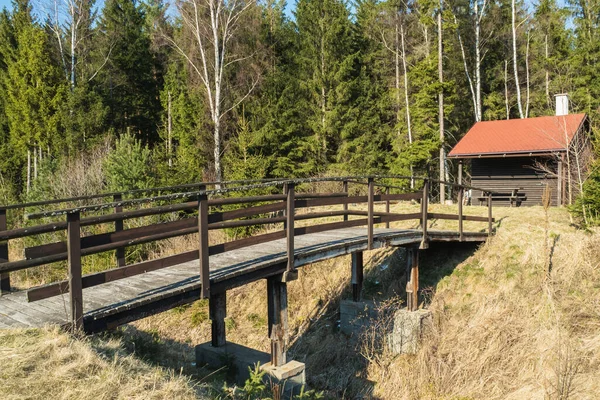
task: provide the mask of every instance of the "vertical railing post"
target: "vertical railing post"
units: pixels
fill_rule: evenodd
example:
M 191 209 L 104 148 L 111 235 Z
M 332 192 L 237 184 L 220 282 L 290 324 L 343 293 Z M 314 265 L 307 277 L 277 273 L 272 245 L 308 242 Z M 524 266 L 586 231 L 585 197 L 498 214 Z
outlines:
M 4 294 L 9 293 L 11 289 L 10 282 L 10 278 L 9 273 L 2 273 L 0 276 L 0 295 Z M 9 261 L 8 245 L 8 241 L 0 244 L 0 264 Z M 5 209 L 0 209 L 0 232 L 7 231 L 7 215 Z
M 368 227 L 368 250 L 373 249 L 373 241 L 374 219 L 374 180 L 372 177 L 368 179 L 368 223 L 367 221 Z
M 424 182 L 422 199 L 421 206 L 422 217 L 421 218 L 421 223 L 423 236 L 421 244 L 421 248 L 424 249 L 428 248 L 428 232 L 427 234 L 428 226 L 428 214 L 429 192 L 429 180 L 425 178 Z
M 488 194 L 488 235 L 491 236 L 493 232 L 493 227 L 492 208 L 492 194 L 490 191 Z
M 343 204 L 343 209 L 346 213 L 343 218 L 344 221 L 348 221 L 348 213 L 347 215 L 348 208 L 348 204 L 347 202 Z M 343 183 L 343 192 L 347 194 L 345 195 L 348 196 L 348 181 L 344 180 Z
M 459 222 L 458 220 L 459 237 L 459 241 L 463 241 L 464 237 L 463 232 L 463 203 L 464 191 L 464 187 L 460 186 L 458 192 L 458 214 Z
M 80 225 L 80 212 L 67 213 L 67 241 L 68 263 L 69 281 L 70 301 L 71 321 L 73 331 L 78 331 L 83 329 L 83 307 L 82 284 L 81 244 Z
M 203 185 L 201 188 L 201 193 L 198 198 L 198 221 L 199 243 L 199 265 L 200 269 L 201 299 L 210 298 L 209 255 L 208 221 L 208 198 Z
M 295 186 L 293 182 L 289 182 L 286 186 L 286 193 L 287 197 L 286 202 L 286 224 L 285 224 L 287 244 L 287 267 L 285 273 L 282 275 L 285 282 L 297 279 L 297 272 L 295 268 L 294 259 L 295 248 L 294 237 L 295 200 Z
M 386 213 L 390 214 L 390 200 L 388 199 L 386 199 Z M 388 186 L 386 189 L 386 195 L 389 195 L 390 193 L 390 189 Z M 388 221 L 386 221 L 386 228 L 390 229 L 390 222 Z
M 116 254 L 117 264 L 118 267 L 123 267 L 126 265 L 125 254 L 125 248 L 121 247 L 116 250 Z M 115 221 L 115 232 L 121 232 L 124 228 L 123 219 Z M 113 201 L 116 203 L 122 201 L 122 194 L 115 194 L 113 197 Z M 116 213 L 120 213 L 124 210 L 121 205 L 115 207 L 114 212 Z

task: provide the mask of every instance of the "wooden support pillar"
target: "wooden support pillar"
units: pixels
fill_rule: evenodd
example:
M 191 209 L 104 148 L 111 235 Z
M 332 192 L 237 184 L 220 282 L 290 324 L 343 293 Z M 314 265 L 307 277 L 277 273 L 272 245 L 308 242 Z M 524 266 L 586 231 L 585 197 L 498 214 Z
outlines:
M 209 298 L 209 316 L 211 320 L 211 345 L 214 347 L 223 347 L 226 343 L 226 327 L 225 323 L 226 311 L 226 292 L 220 292 L 222 293 L 211 294 Z
M 416 311 L 418 307 L 419 273 L 419 249 L 415 247 L 409 247 L 407 250 L 407 282 L 406 286 L 407 298 L 407 311 Z
M 422 198 L 421 205 L 421 214 L 422 212 L 421 220 L 421 224 L 423 236 L 420 248 L 424 249 L 428 248 L 428 242 L 429 242 L 427 230 L 428 230 L 428 214 L 429 192 L 429 180 L 425 179 L 424 182 Z
M 123 267 L 126 265 L 125 252 L 125 248 L 121 247 L 116 250 L 116 254 L 117 264 L 118 267 Z M 115 232 L 121 232 L 124 228 L 123 220 L 115 220 Z M 118 202 L 122 201 L 122 194 L 116 194 L 112 197 L 114 202 Z M 124 209 L 120 206 L 116 206 L 114 210 L 115 213 L 121 213 Z
M 10 292 L 11 288 L 10 283 L 10 278 L 9 273 L 2 273 L 0 276 L 0 295 Z M 0 264 L 4 263 L 9 261 L 8 248 L 8 241 L 0 244 Z M 7 231 L 7 217 L 5 209 L 0 209 L 0 232 Z
M 348 181 L 343 181 L 343 191 L 348 197 Z M 348 203 L 344 203 L 343 205 L 343 209 L 346 213 L 348 210 Z M 343 215 L 343 219 L 344 221 L 348 221 L 348 214 Z
M 287 292 L 287 285 L 283 280 L 283 275 L 277 275 L 272 277 L 267 278 L 268 306 L 268 333 L 271 343 L 271 364 L 276 367 L 287 363 L 286 357 L 288 334 Z
M 83 307 L 82 284 L 81 246 L 80 227 L 80 213 L 76 212 L 67 214 L 67 241 L 68 263 L 69 281 L 70 301 L 71 321 L 73 331 L 78 331 L 83 329 Z
M 368 250 L 372 250 L 373 246 L 374 212 L 374 182 L 373 178 L 368 178 L 368 219 L 367 223 L 368 227 Z
M 208 220 L 208 198 L 205 192 L 204 192 L 199 195 L 198 202 L 198 221 L 199 243 L 199 263 L 200 271 L 201 293 L 201 299 L 209 298 L 210 294 L 209 259 Z M 199 190 L 204 191 L 206 187 L 203 187 Z
M 351 280 L 353 297 L 353 301 L 358 302 L 361 300 L 362 289 L 363 281 L 363 271 L 364 267 L 363 258 L 363 251 L 353 252 L 351 255 Z

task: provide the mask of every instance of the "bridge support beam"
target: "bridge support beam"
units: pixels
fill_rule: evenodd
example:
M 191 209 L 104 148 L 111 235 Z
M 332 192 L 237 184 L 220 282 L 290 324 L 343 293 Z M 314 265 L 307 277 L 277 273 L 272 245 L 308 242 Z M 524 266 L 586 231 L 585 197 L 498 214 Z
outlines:
M 361 301 L 362 290 L 363 280 L 363 271 L 364 267 L 363 260 L 363 251 L 351 253 L 351 280 L 353 297 L 353 301 L 357 302 Z
M 226 311 L 226 292 L 220 292 L 222 293 L 211 294 L 209 298 L 209 316 L 211 320 L 211 345 L 214 347 L 223 347 L 226 343 L 226 327 L 225 323 Z
M 287 363 L 286 355 L 288 335 L 288 321 L 287 298 L 287 285 L 283 280 L 283 275 L 277 275 L 267 278 L 268 306 L 268 333 L 271 343 L 271 366 L 278 367 Z
M 407 247 L 407 282 L 406 286 L 407 298 L 407 311 L 416 311 L 418 308 L 419 272 L 419 249 L 415 247 Z

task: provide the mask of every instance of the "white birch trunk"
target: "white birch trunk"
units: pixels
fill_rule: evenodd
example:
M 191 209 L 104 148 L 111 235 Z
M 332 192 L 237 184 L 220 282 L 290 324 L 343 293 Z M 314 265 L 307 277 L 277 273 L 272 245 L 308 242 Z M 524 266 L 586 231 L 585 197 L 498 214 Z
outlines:
M 511 5 L 512 13 L 512 39 L 513 61 L 513 66 L 515 82 L 515 86 L 517 97 L 517 102 L 519 113 L 520 119 L 524 118 L 524 114 L 522 105 L 521 92 L 518 73 L 517 47 L 516 34 L 516 1 L 512 0 Z
M 525 58 L 526 68 L 526 99 L 525 114 L 525 118 L 528 118 L 530 105 L 530 77 L 529 60 L 530 38 L 530 32 L 528 29 L 527 33 L 527 37 L 526 54 Z
M 481 84 L 481 41 L 480 37 L 481 33 L 481 23 L 483 12 L 484 14 L 485 3 L 481 10 L 479 10 L 479 0 L 474 0 L 475 14 L 475 86 L 476 108 L 476 121 L 482 121 L 482 107 Z
M 440 9 L 438 13 L 438 75 L 440 86 L 440 90 L 438 96 L 439 114 L 438 112 L 439 132 L 440 145 L 439 156 L 439 166 L 440 174 L 439 172 L 440 181 L 445 181 L 445 153 L 444 144 L 445 140 L 444 129 L 444 105 L 443 82 L 443 47 L 442 14 L 442 4 L 440 0 Z M 445 204 L 445 184 L 440 183 L 440 203 Z

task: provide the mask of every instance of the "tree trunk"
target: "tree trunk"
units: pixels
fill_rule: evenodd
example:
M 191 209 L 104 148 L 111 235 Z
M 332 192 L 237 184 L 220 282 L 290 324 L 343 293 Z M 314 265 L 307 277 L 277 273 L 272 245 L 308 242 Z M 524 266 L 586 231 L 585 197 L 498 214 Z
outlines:
M 510 119 L 510 108 L 509 104 L 508 83 L 508 62 L 509 61 L 505 60 L 504 65 L 504 91 L 505 99 L 506 119 Z
M 440 9 L 438 13 L 438 74 L 440 86 L 440 90 L 438 95 L 439 111 L 438 117 L 439 125 L 439 137 L 440 141 L 439 160 L 439 167 L 440 171 L 439 176 L 440 181 L 445 181 L 445 153 L 444 144 L 445 140 L 444 129 L 444 104 L 443 81 L 443 43 L 442 20 L 442 3 L 440 0 Z M 440 182 L 440 203 L 445 204 L 445 185 Z
M 466 76 L 471 94 L 475 120 L 477 121 L 478 111 L 477 101 L 475 91 L 467 63 L 465 51 L 461 36 L 457 27 L 457 34 L 462 56 L 463 64 Z M 456 26 L 458 27 L 457 17 L 454 15 L 454 21 Z
M 480 12 L 479 7 L 478 0 L 474 0 L 475 12 L 475 79 L 476 111 L 476 121 L 482 121 L 482 109 L 481 86 L 481 43 L 480 39 L 481 27 L 481 14 L 483 14 L 483 8 Z
M 395 21 L 394 53 L 395 59 L 395 72 L 396 106 L 397 134 L 399 138 L 401 131 L 400 126 L 401 107 L 400 80 L 400 52 L 399 23 L 398 12 L 396 12 Z
M 528 29 L 527 33 L 527 37 L 526 54 L 525 58 L 526 68 L 526 99 L 525 114 L 525 118 L 528 118 L 529 111 L 530 105 L 530 79 L 529 60 L 530 38 L 530 33 Z
M 410 108 L 409 104 L 408 83 L 407 68 L 405 46 L 405 38 L 403 25 L 401 23 L 400 27 L 401 41 L 402 56 L 402 60 L 404 76 L 404 85 L 405 103 L 407 123 L 408 136 L 409 144 L 412 144 L 413 142 L 411 123 Z M 414 176 L 413 166 L 411 163 L 410 167 L 410 171 L 411 177 Z M 414 187 L 414 181 L 412 178 L 410 184 L 412 190 Z
M 551 105 L 549 89 L 549 70 L 548 66 L 549 60 L 548 36 L 548 34 L 547 33 L 545 36 L 545 92 L 546 96 L 547 104 L 550 109 Z
M 26 193 L 29 194 L 31 186 L 31 151 L 28 147 L 27 154 L 27 176 L 26 189 Z
M 522 105 L 521 92 L 518 73 L 517 47 L 516 34 L 516 0 L 512 0 L 512 36 L 513 58 L 513 66 L 515 81 L 515 86 L 517 97 L 517 101 L 520 119 L 524 118 L 523 108 Z
M 172 92 L 168 91 L 168 113 L 167 118 L 168 116 L 167 127 L 167 146 L 168 166 L 172 168 L 172 102 L 171 93 Z

